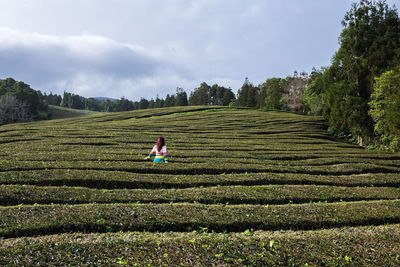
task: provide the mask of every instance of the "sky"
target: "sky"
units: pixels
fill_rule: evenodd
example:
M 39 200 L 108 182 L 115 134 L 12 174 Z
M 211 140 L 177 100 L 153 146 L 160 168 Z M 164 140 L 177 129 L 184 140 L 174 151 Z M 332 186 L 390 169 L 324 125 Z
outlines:
M 88 97 L 99 97 L 126 98 L 136 101 L 143 97 L 149 99 L 175 93 L 177 86 L 190 93 L 203 82 L 229 87 L 236 93 L 246 78 L 255 85 L 262 84 L 267 78 L 291 76 L 294 71 L 309 73 L 313 67 L 329 66 L 332 57 L 339 47 L 338 38 L 342 29 L 341 22 L 346 12 L 350 10 L 353 0 L 142 0 L 0 0 L 0 80 L 9 77 L 28 83 L 33 89 L 61 94 L 65 91 Z M 387 0 L 390 6 L 400 6 L 400 0 Z

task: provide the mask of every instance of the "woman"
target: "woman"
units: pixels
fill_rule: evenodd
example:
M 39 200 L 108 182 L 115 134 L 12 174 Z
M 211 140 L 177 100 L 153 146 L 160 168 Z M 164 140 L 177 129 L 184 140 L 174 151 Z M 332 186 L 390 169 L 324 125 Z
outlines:
M 165 145 L 164 137 L 160 136 L 157 141 L 157 145 L 153 147 L 152 151 L 150 153 L 145 159 L 146 160 L 150 160 L 152 155 L 156 154 L 155 155 L 154 163 L 155 162 L 163 162 L 167 163 L 168 162 L 167 157 L 167 148 Z

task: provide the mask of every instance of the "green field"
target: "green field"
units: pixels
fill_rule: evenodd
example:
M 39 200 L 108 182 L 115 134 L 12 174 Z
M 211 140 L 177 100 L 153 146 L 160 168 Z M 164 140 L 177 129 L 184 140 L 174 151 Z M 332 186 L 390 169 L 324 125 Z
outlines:
M 31 265 L 128 265 L 149 266 L 172 265 L 197 266 L 211 265 L 286 266 L 398 266 L 400 262 L 400 153 L 369 151 L 353 145 L 337 141 L 327 133 L 327 126 L 321 117 L 314 117 L 278 112 L 262 112 L 256 110 L 193 106 L 98 114 L 47 121 L 0 126 L 0 265 L 18 266 Z M 165 137 L 168 149 L 169 164 L 157 164 L 143 160 L 161 134 Z

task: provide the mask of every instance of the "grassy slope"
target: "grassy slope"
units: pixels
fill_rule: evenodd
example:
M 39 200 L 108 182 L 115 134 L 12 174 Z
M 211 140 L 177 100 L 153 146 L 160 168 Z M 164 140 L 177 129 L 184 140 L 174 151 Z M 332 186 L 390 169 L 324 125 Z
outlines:
M 97 112 L 86 110 L 82 110 L 66 108 L 57 106 L 49 105 L 49 113 L 52 114 L 51 117 L 51 119 L 60 119 L 77 117 L 95 114 L 99 112 Z
M 99 264 L 109 262 L 116 264 L 146 263 L 155 265 L 181 262 L 185 265 L 199 264 L 296 265 L 397 265 L 400 259 L 399 227 L 400 217 L 400 154 L 364 150 L 352 145 L 337 142 L 326 134 L 326 124 L 318 117 L 309 117 L 286 113 L 263 112 L 243 109 L 237 110 L 202 107 L 178 107 L 140 111 L 102 114 L 83 117 L 1 126 L 0 133 L 0 235 L 8 238 L 0 241 L 0 264 L 71 263 Z M 170 164 L 156 164 L 142 161 L 160 134 L 166 137 Z M 187 233 L 193 230 L 200 232 L 216 231 L 225 233 Z M 125 232 L 104 234 L 91 232 L 121 231 Z M 84 232 L 77 234 L 61 234 L 65 232 Z M 60 235 L 42 236 L 52 232 Z M 124 231 L 151 231 L 138 233 Z M 284 229 L 293 229 L 288 232 L 280 232 Z

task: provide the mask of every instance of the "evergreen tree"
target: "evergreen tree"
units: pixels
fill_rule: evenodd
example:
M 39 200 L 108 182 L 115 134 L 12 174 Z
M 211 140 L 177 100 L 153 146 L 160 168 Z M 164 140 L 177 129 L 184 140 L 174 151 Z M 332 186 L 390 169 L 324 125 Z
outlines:
M 188 99 L 187 94 L 183 89 L 178 87 L 176 90 L 176 93 L 175 106 L 187 106 L 188 104 Z
M 147 109 L 149 106 L 149 101 L 147 99 L 143 98 L 142 97 L 139 103 L 139 109 Z
M 192 105 L 209 105 L 210 101 L 210 91 L 211 87 L 206 83 L 204 82 L 200 84 L 200 87 L 195 89 L 191 94 L 189 98 L 189 104 Z
M 237 103 L 239 106 L 256 107 L 257 107 L 258 101 L 258 97 L 260 89 L 258 87 L 254 87 L 249 81 L 247 77 L 246 77 L 241 89 L 238 90 Z
M 373 133 L 373 125 L 372 118 L 368 115 L 369 108 L 368 104 L 373 87 L 374 77 L 378 76 L 384 71 L 400 61 L 400 22 L 396 8 L 389 8 L 385 1 L 361 0 L 361 2 L 353 4 L 351 11 L 347 12 L 342 23 L 344 28 L 340 36 L 340 47 L 333 59 L 331 67 L 324 74 L 324 81 L 327 86 L 324 96 L 325 102 L 324 114 L 332 126 L 359 137 L 360 144 L 364 143 L 362 137 L 370 137 Z
M 165 99 L 164 106 L 165 107 L 171 107 L 175 106 L 175 96 L 173 95 L 170 96 L 168 93 Z

